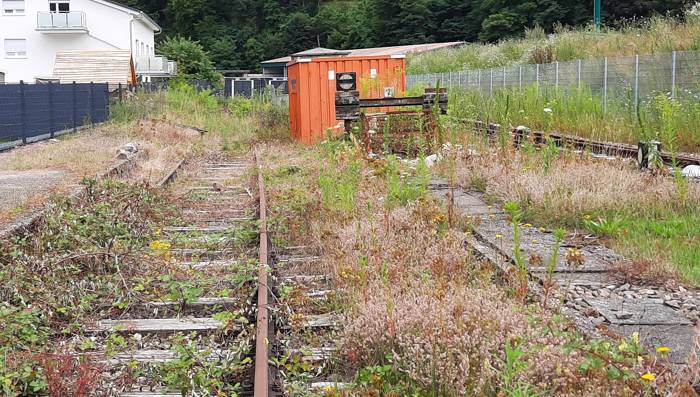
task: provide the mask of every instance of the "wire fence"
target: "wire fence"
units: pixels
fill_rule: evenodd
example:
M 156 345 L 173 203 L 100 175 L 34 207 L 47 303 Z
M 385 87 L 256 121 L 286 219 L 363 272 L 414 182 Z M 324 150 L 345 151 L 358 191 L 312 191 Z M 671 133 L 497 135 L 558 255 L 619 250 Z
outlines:
M 520 90 L 534 85 L 542 88 L 566 91 L 586 88 L 601 101 L 604 109 L 613 101 L 627 102 L 632 110 L 636 110 L 641 102 L 658 95 L 665 95 L 671 98 L 697 100 L 700 96 L 700 51 L 686 51 L 651 55 L 580 60 L 542 64 L 534 64 L 488 69 L 468 70 L 431 74 L 407 75 L 407 85 L 409 89 L 418 86 L 433 86 L 438 85 L 451 88 L 460 88 L 478 91 L 485 95 L 492 95 L 499 90 L 506 89 Z

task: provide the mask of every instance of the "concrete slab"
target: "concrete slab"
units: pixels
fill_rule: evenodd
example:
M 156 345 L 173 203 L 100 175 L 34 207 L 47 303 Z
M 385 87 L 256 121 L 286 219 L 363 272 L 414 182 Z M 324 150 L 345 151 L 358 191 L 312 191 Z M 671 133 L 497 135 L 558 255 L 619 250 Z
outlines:
M 593 298 L 584 298 L 585 302 L 602 314 L 610 323 L 620 325 L 690 325 L 692 324 L 685 316 L 669 307 L 659 303 L 653 302 L 648 298 L 644 298 L 632 300 L 627 299 Z
M 694 344 L 696 336 L 696 331 L 693 326 L 685 325 L 611 325 L 609 328 L 613 331 L 625 337 L 630 337 L 633 333 L 638 332 L 641 344 L 661 360 L 668 360 L 674 364 L 687 364 L 690 349 Z M 668 347 L 671 349 L 666 357 L 657 353 L 655 349 L 662 346 Z

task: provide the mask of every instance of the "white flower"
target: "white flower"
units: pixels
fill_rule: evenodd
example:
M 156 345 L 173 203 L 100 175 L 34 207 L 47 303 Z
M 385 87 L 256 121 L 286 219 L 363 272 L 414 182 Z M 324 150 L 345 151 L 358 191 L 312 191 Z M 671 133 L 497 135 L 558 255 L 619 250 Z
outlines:
M 544 108 L 544 112 L 547 113 L 552 113 L 552 109 L 550 108 Z

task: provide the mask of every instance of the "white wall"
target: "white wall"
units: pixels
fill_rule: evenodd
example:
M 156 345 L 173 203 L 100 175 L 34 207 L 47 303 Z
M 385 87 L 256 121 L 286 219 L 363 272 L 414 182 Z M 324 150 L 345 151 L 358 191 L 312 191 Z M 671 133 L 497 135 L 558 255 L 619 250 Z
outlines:
M 88 33 L 48 33 L 36 31 L 37 11 L 48 11 L 48 0 L 25 0 L 25 14 L 21 16 L 17 15 L 3 15 L 0 9 L 0 70 L 6 73 L 5 82 L 17 82 L 21 80 L 32 83 L 36 77 L 48 77 L 52 75 L 56 51 L 65 50 L 99 50 L 132 49 L 132 45 L 137 39 L 153 48 L 154 40 L 154 32 L 150 27 L 127 12 L 90 0 L 70 0 L 70 11 L 85 11 Z M 27 57 L 22 59 L 9 59 L 5 57 L 4 42 L 6 38 L 27 40 Z M 131 53 L 136 56 L 135 47 Z

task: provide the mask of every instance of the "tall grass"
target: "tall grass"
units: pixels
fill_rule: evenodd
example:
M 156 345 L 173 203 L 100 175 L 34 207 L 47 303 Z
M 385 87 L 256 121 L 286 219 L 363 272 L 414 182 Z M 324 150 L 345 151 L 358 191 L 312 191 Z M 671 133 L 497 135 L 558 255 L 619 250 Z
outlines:
M 408 74 L 436 73 L 468 69 L 480 69 L 534 63 L 544 63 L 579 59 L 624 56 L 669 52 L 675 50 L 700 50 L 700 17 L 689 15 L 683 22 L 671 18 L 655 17 L 645 21 L 636 21 L 627 23 L 618 29 L 606 28 L 599 32 L 592 26 L 573 28 L 556 27 L 554 35 L 548 36 L 539 28 L 526 31 L 523 38 L 505 40 L 497 44 L 469 44 L 460 48 L 443 50 L 409 56 L 407 70 Z
M 478 119 L 502 124 L 506 128 L 522 125 L 535 129 L 567 133 L 587 138 L 609 141 L 635 143 L 640 140 L 655 139 L 670 143 L 671 135 L 674 150 L 694 152 L 700 151 L 700 103 L 693 101 L 672 99 L 662 94 L 639 103 L 639 115 L 634 111 L 631 102 L 625 98 L 608 98 L 607 107 L 603 106 L 601 97 L 587 88 L 564 90 L 550 88 L 546 89 L 531 85 L 522 89 L 500 89 L 491 96 L 475 91 L 452 90 L 450 98 L 450 115 L 459 118 Z M 672 113 L 667 112 L 668 107 L 675 109 Z

